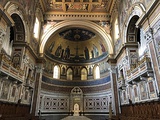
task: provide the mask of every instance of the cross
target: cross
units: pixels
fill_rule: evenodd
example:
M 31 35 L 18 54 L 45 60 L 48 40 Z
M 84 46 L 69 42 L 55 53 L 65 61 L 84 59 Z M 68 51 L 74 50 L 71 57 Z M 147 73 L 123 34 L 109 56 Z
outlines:
M 76 56 L 78 56 L 78 48 L 79 50 L 78 46 L 78 44 L 76 48 L 75 47 L 76 52 Z

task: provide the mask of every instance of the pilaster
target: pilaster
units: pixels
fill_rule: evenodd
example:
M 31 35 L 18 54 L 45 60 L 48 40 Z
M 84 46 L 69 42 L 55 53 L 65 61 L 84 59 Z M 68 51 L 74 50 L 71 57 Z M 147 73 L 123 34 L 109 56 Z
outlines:
M 112 101 L 112 107 L 114 114 L 114 115 L 118 116 L 115 118 L 118 118 L 120 112 L 119 109 L 119 101 L 118 97 L 119 95 L 118 91 L 117 87 L 118 89 L 117 84 L 117 74 L 115 61 L 116 62 L 115 60 L 109 60 L 109 62 L 111 66 L 110 65 L 110 70 L 111 84 L 112 94 L 113 95 L 112 98 L 113 103 Z
M 38 64 L 36 67 L 35 83 L 35 86 L 33 92 L 33 97 L 31 105 L 31 113 L 34 115 L 38 116 L 39 107 L 40 97 L 40 92 L 41 86 L 42 76 L 43 68 L 43 64 Z

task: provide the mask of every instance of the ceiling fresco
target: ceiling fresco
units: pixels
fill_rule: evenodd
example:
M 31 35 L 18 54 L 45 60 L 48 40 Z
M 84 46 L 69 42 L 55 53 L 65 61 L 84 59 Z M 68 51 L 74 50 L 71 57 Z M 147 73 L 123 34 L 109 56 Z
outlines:
M 85 12 L 91 12 L 98 11 L 103 12 L 101 11 L 106 12 L 108 12 L 109 9 L 106 9 L 110 6 L 111 2 L 110 0 L 42 0 L 43 3 L 45 7 L 46 12 L 47 11 L 54 11 L 52 10 L 61 11 L 66 11 L 73 12 L 71 11 L 77 12 L 75 11 L 80 12 L 78 11 Z
M 56 60 L 64 62 L 80 62 L 84 63 L 91 62 L 103 59 L 104 57 L 105 59 L 108 54 L 108 49 L 106 43 L 99 36 L 92 32 L 84 29 L 78 28 L 72 28 L 58 33 L 50 38 L 46 44 L 45 49 L 45 55 L 50 58 L 54 60 Z

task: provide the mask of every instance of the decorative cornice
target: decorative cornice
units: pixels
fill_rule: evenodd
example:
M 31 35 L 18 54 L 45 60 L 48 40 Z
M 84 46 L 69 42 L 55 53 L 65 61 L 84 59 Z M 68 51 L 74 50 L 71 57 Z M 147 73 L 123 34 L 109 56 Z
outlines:
M 116 61 L 122 54 L 125 49 L 128 48 L 134 47 L 138 47 L 138 43 L 126 43 L 124 44 L 123 44 L 121 48 L 117 54 L 115 56 Z
M 108 13 L 56 13 L 48 12 L 45 14 L 45 18 L 43 19 L 48 20 L 52 20 L 50 21 L 57 20 L 86 20 L 97 21 L 101 21 L 99 20 L 104 21 L 110 21 L 111 15 Z
M 24 47 L 30 52 L 32 56 L 36 59 L 38 58 L 38 55 L 37 55 L 29 44 L 30 43 L 24 42 L 23 43 L 21 42 L 22 43 L 16 42 L 12 45 L 15 47 Z
M 46 82 L 42 82 L 41 87 L 42 85 L 41 90 L 48 92 L 46 91 L 51 92 L 66 93 L 70 93 L 70 92 L 73 88 L 75 86 L 60 86 L 44 83 Z M 83 86 L 84 87 L 80 86 L 80 87 L 82 90 L 84 94 L 89 93 L 102 93 L 102 92 L 110 90 L 111 86 L 111 83 L 107 83 L 109 84 L 106 84 L 98 86 L 91 86 L 87 87 Z

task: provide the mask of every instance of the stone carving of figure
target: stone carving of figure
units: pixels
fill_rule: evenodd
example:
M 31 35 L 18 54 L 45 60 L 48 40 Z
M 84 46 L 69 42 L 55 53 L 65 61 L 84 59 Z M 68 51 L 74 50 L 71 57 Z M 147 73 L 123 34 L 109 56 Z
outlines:
M 61 44 L 60 44 L 57 49 L 55 53 L 55 56 L 58 56 L 59 58 L 62 48 Z
M 87 47 L 85 47 L 84 51 L 86 60 L 89 60 L 89 51 Z

